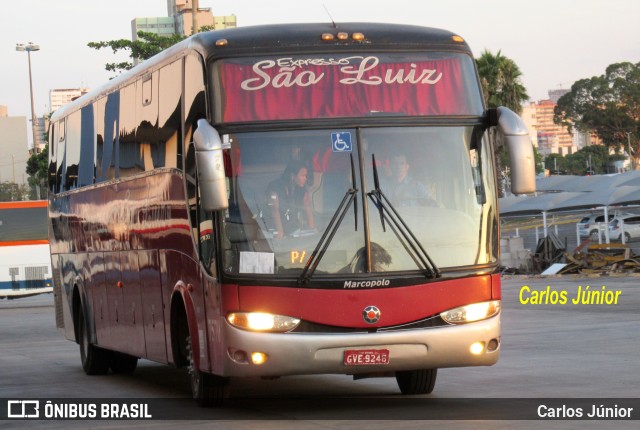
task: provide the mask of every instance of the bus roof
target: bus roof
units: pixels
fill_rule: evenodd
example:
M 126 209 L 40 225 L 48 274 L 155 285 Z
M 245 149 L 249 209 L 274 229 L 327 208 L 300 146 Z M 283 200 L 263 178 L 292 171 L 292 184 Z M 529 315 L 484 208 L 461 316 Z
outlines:
M 282 24 L 251 26 L 205 32 L 194 35 L 154 56 L 59 109 L 52 115 L 51 122 L 56 121 L 92 102 L 97 98 L 115 91 L 141 76 L 150 72 L 184 55 L 184 50 L 197 50 L 208 60 L 219 57 L 260 55 L 270 53 L 354 52 L 363 51 L 419 51 L 436 50 L 464 52 L 471 55 L 470 48 L 462 38 L 451 32 L 441 29 L 411 25 L 376 23 L 307 23 L 305 24 Z M 348 38 L 344 41 L 337 38 L 328 41 L 321 38 L 324 33 L 334 34 L 346 33 Z M 365 38 L 361 41 L 352 40 L 353 33 L 361 33 Z M 216 42 L 223 39 L 227 41 L 226 45 L 217 47 Z

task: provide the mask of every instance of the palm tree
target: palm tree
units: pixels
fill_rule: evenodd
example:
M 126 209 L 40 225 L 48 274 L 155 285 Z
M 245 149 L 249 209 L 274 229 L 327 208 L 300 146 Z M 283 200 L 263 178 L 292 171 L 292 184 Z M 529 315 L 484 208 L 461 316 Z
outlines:
M 505 106 L 518 113 L 522 113 L 522 103 L 530 98 L 528 95 L 525 88 L 520 81 L 522 74 L 516 63 L 512 60 L 502 55 L 500 50 L 495 55 L 486 49 L 476 61 L 484 95 L 489 107 Z
M 481 82 L 483 94 L 489 108 L 495 108 L 501 106 L 505 106 L 519 114 L 522 112 L 522 103 L 530 98 L 528 95 L 525 88 L 520 81 L 522 74 L 518 67 L 514 61 L 502 55 L 500 50 L 495 55 L 485 49 L 476 61 Z M 506 164 L 504 160 L 508 160 L 508 156 L 504 147 L 497 145 L 495 149 L 495 157 L 499 174 L 505 178 L 508 173 L 501 167 Z M 502 183 L 499 189 L 499 196 L 502 197 L 505 191 L 503 187 L 505 181 L 501 180 Z

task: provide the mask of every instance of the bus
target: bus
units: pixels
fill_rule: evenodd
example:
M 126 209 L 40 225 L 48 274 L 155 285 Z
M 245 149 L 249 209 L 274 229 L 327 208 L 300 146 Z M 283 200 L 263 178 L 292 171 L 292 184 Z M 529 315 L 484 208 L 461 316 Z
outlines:
M 55 112 L 51 119 L 49 175 L 49 227 L 57 326 L 66 338 L 79 344 L 81 362 L 86 374 L 134 372 L 139 357 L 186 369 L 194 399 L 201 405 L 219 405 L 228 397 L 233 379 L 245 377 L 279 378 L 292 375 L 341 374 L 356 378 L 395 376 L 402 394 L 427 394 L 433 390 L 438 368 L 493 365 L 499 359 L 501 291 L 498 267 L 499 231 L 495 151 L 498 144 L 509 148 L 513 193 L 529 193 L 535 189 L 532 147 L 524 122 L 508 108 L 487 109 L 472 54 L 464 38 L 444 30 L 392 24 L 347 23 L 266 25 L 205 32 L 189 37 Z
M 0 298 L 13 298 L 53 292 L 52 284 L 47 225 L 47 200 L 23 201 L 0 202 Z

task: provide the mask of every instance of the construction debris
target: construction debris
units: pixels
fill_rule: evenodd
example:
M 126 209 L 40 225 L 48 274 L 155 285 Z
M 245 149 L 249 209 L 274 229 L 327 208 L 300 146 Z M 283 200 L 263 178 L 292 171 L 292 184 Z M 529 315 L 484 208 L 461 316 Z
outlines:
M 589 275 L 607 275 L 617 273 L 633 273 L 640 272 L 640 258 L 633 254 L 632 250 L 628 245 L 619 243 L 611 243 L 609 244 L 590 244 L 576 248 L 573 256 L 564 252 L 564 256 L 568 264 L 559 274 L 579 273 Z
M 535 273 L 540 273 L 555 263 L 560 263 L 565 253 L 567 247 L 566 243 L 563 243 L 555 234 L 551 233 L 546 237 L 539 240 L 537 245 L 536 252 L 532 255 L 533 269 Z

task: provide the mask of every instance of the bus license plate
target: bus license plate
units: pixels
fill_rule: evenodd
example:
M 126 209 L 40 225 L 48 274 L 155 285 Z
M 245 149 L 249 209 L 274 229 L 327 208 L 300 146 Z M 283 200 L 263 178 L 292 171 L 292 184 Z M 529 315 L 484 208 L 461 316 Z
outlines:
M 383 349 L 379 350 L 344 350 L 344 364 L 348 366 L 369 365 L 385 365 L 389 364 L 389 349 Z

